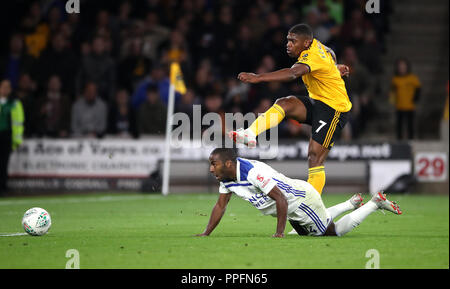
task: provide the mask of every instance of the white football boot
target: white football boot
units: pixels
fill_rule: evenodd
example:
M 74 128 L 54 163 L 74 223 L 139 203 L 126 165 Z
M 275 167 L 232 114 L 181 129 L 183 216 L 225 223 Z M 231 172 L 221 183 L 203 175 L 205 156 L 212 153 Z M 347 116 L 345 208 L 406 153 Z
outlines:
M 244 144 L 250 148 L 255 148 L 257 143 L 256 138 L 256 137 L 252 131 L 248 129 L 245 129 L 245 130 L 241 128 L 236 131 L 232 131 L 228 132 L 228 137 L 232 139 L 235 143 L 239 143 Z
M 386 198 L 386 193 L 385 195 L 382 191 L 373 195 L 371 201 L 375 203 L 378 207 L 378 208 L 382 210 L 386 210 L 398 215 L 400 215 L 403 213 L 397 203 L 391 201 Z
M 349 199 L 350 202 L 354 207 L 356 209 L 362 206 L 363 204 L 363 199 L 360 193 L 358 193 L 354 195 Z

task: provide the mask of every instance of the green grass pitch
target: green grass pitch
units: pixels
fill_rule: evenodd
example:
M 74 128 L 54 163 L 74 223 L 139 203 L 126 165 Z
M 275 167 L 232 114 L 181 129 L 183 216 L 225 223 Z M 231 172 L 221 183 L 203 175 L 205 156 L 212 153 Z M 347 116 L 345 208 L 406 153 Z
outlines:
M 304 237 L 288 235 L 283 239 L 272 238 L 276 225 L 276 218 L 262 215 L 247 202 L 233 196 L 222 221 L 210 237 L 193 237 L 204 230 L 218 195 L 211 194 L 170 195 L 166 197 L 159 195 L 127 194 L 92 194 L 43 197 L 0 198 L 0 268 L 65 268 L 70 258 L 66 257 L 67 250 L 76 249 L 79 253 L 80 268 L 192 268 L 209 269 L 226 268 L 230 269 L 297 268 L 364 268 L 371 259 L 365 255 L 370 248 L 379 251 L 379 268 L 449 268 L 449 196 L 390 195 L 391 199 L 399 202 L 404 214 L 399 216 L 388 213 L 374 212 L 359 227 L 343 237 Z M 52 226 L 48 234 L 40 237 L 13 234 L 24 232 L 21 226 L 21 219 L 25 210 L 37 206 L 48 210 L 52 218 Z M 347 199 L 351 195 L 323 195 L 325 206 L 331 206 Z M 288 223 L 286 233 L 292 229 Z

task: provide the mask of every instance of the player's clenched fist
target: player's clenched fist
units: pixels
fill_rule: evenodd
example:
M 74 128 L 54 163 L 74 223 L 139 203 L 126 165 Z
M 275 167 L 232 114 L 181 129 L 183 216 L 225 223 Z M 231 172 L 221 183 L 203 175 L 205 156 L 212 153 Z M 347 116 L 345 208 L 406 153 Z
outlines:
M 243 82 L 252 83 L 257 83 L 259 82 L 258 75 L 254 73 L 251 73 L 243 72 L 238 75 L 238 79 Z

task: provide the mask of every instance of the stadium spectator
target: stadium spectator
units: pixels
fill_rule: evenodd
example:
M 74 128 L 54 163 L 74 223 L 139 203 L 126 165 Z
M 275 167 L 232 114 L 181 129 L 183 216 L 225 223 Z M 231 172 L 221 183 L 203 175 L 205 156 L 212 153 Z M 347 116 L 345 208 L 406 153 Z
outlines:
M 252 32 L 248 26 L 242 25 L 239 29 L 239 33 L 237 37 L 235 59 L 233 62 L 234 69 L 238 71 L 250 71 L 254 69 L 257 64 L 258 59 L 256 54 L 254 53 L 254 49 L 255 43 L 251 37 Z
M 313 30 L 314 37 L 324 44 L 329 46 L 328 42 L 331 38 L 331 36 L 330 29 L 327 28 L 321 20 L 321 15 L 320 10 L 314 7 L 310 9 L 307 13 L 306 18 L 306 22 L 310 25 Z
M 176 105 L 175 108 L 175 112 L 179 112 L 187 114 L 192 121 L 193 113 L 193 105 L 198 104 L 200 104 L 199 100 L 195 93 L 193 89 L 189 88 L 188 88 L 185 94 L 181 95 L 180 100 Z
M 320 21 L 322 26 L 329 30 L 329 38 L 327 41 L 328 46 L 332 48 L 337 48 L 339 45 L 339 35 L 341 27 L 341 26 L 336 23 L 336 22 L 331 16 L 329 12 L 329 8 L 327 6 L 323 6 L 319 8 L 320 16 Z
M 191 23 L 193 20 L 194 16 L 191 14 L 183 14 L 176 20 L 176 24 L 175 25 L 174 30 L 178 31 L 182 34 L 185 39 L 190 39 L 189 37 L 192 33 L 196 33 L 195 32 L 191 30 Z M 186 41 L 186 45 L 189 46 L 188 41 Z M 186 3 L 188 2 L 187 0 Z
M 261 59 L 260 64 L 257 69 L 257 73 L 262 73 L 271 71 L 275 69 L 276 69 L 276 62 L 274 57 L 270 55 L 266 54 Z
M 383 71 L 381 57 L 382 52 L 382 48 L 376 37 L 376 32 L 372 29 L 365 32 L 364 37 L 364 42 L 358 50 L 358 57 L 363 65 L 368 69 L 370 73 L 375 75 L 379 74 Z
M 119 78 L 118 80 L 120 85 L 130 91 L 132 91 L 136 86 L 145 76 L 149 74 L 152 67 L 152 63 L 150 59 L 146 57 L 142 54 L 142 39 L 137 37 L 131 39 L 128 43 L 127 41 L 128 47 L 124 48 L 126 49 L 125 56 L 119 64 L 118 74 Z
M 209 10 L 195 19 L 192 24 L 194 33 L 193 32 L 190 38 L 190 44 L 192 52 L 193 63 L 200 63 L 204 59 L 210 59 L 214 58 L 214 41 L 215 37 L 214 30 L 214 12 Z M 198 69 L 195 66 L 194 69 Z
M 214 38 L 214 55 L 213 61 L 220 71 L 222 75 L 226 76 L 231 75 L 236 72 L 230 66 L 233 62 L 234 53 L 236 46 L 235 37 L 235 33 L 236 29 L 232 7 L 229 5 L 224 5 L 220 7 L 217 22 L 215 23 L 214 30 L 215 37 Z
M 304 12 L 306 12 L 312 8 L 318 7 L 317 8 L 322 10 L 326 9 L 327 10 L 329 14 L 331 19 L 338 25 L 339 25 L 343 24 L 344 20 L 344 9 L 342 1 L 338 0 L 312 0 L 309 5 L 304 7 Z
M 74 51 L 80 51 L 80 46 L 84 37 L 84 32 L 82 28 L 79 14 L 75 13 L 67 15 L 66 21 L 61 24 L 60 31 L 65 37 L 70 48 Z
M 133 43 L 137 39 L 140 43 L 139 42 L 140 47 L 139 49 L 141 54 L 148 59 L 150 59 L 143 54 L 143 38 L 145 30 L 144 26 L 144 22 L 142 20 L 136 19 L 129 24 L 131 25 L 127 28 L 122 30 L 121 35 L 121 41 L 122 43 L 120 47 L 120 53 L 119 55 L 120 59 L 126 58 L 131 53 L 132 49 Z
M 120 32 L 121 33 L 122 33 L 132 25 L 132 20 L 130 16 L 132 12 L 133 8 L 132 4 L 128 1 L 123 1 L 120 5 L 118 11 L 117 19 Z
M 19 147 L 23 140 L 23 135 L 24 125 L 23 127 L 24 114 L 20 100 L 14 99 L 11 96 L 11 84 L 9 80 L 4 80 L 0 82 L 0 195 L 4 194 L 7 190 L 8 170 L 8 165 L 11 152 Z
M 161 100 L 159 91 L 158 86 L 154 85 L 149 85 L 146 89 L 146 100 L 139 106 L 138 111 L 138 117 L 137 121 L 138 131 L 140 136 L 145 135 L 160 135 L 165 134 L 167 114 L 167 110 L 166 107 Z
M 48 30 L 49 36 L 55 34 L 60 29 L 62 22 L 62 18 L 61 11 L 60 7 L 56 6 L 54 6 L 49 8 L 47 15 L 46 20 L 44 23 L 46 24 Z
M 251 32 L 250 36 L 252 41 L 254 41 L 258 42 L 261 38 L 265 31 L 265 24 L 261 10 L 257 5 L 251 5 L 248 9 L 248 13 L 246 17 L 244 17 L 242 24 L 242 26 L 244 26 L 248 27 Z
M 30 28 L 35 27 L 40 23 L 41 23 L 43 13 L 40 5 L 39 1 L 33 1 L 30 5 L 26 15 L 25 16 L 22 20 L 20 25 L 22 30 L 26 30 L 26 28 Z
M 63 93 L 62 84 L 59 75 L 52 75 L 49 79 L 45 93 L 40 97 L 38 101 L 36 123 L 40 124 L 36 127 L 37 135 L 42 136 L 56 138 L 63 138 L 69 136 L 70 128 L 70 99 L 67 94 Z
M 229 78 L 227 84 L 227 92 L 226 92 L 224 104 L 227 112 L 236 113 L 243 112 L 251 110 L 248 103 L 248 97 L 249 85 L 238 81 L 234 78 Z
M 2 78 L 10 80 L 12 88 L 14 89 L 18 86 L 19 78 L 22 73 L 31 71 L 32 66 L 34 63 L 33 59 L 24 51 L 24 45 L 23 36 L 20 34 L 14 34 L 11 38 L 9 44 L 9 53 L 3 56 L 0 60 L 0 72 Z
M 254 108 L 262 98 L 267 97 L 272 98 L 272 96 L 268 96 L 266 91 L 267 87 L 267 84 L 259 84 L 252 86 L 245 84 L 249 86 L 248 101 L 249 104 L 255 104 L 251 107 Z M 259 74 L 262 73 L 266 73 L 272 71 L 276 69 L 276 62 L 274 58 L 270 55 L 264 55 L 261 59 L 260 63 L 255 72 Z M 290 66 L 293 64 L 291 63 L 288 65 Z
M 39 61 L 39 73 L 37 76 L 37 80 L 41 83 L 43 83 L 49 79 L 53 75 L 58 75 L 62 83 L 62 86 L 65 92 L 73 92 L 75 87 L 73 79 L 77 72 L 78 65 L 76 56 L 72 49 L 68 48 L 70 44 L 62 32 L 60 32 L 53 35 L 51 40 L 51 44 L 41 55 Z
M 31 4 L 30 8 L 29 13 L 24 19 L 22 23 L 22 30 L 24 33 L 24 42 L 26 49 L 26 53 L 33 58 L 36 59 L 40 56 L 40 54 L 47 45 L 49 39 L 50 33 L 50 28 L 47 22 L 42 20 L 42 9 L 37 1 Z
M 137 137 L 136 119 L 136 115 L 135 111 L 131 107 L 130 100 L 128 91 L 125 89 L 121 89 L 116 92 L 115 101 L 109 106 L 108 121 L 108 133 L 118 136 L 123 137 Z
M 276 29 L 272 29 L 267 36 L 268 41 L 264 41 L 262 53 L 260 56 L 262 56 L 262 61 L 263 63 L 269 54 L 273 58 L 275 67 L 278 68 L 282 67 L 291 66 L 293 62 L 286 54 L 286 31 L 281 28 Z
M 80 68 L 77 78 L 77 92 L 81 91 L 83 87 L 85 87 L 87 82 L 93 82 L 96 84 L 99 96 L 106 101 L 111 101 L 114 94 L 116 77 L 114 60 L 106 53 L 106 44 L 104 38 L 97 35 L 92 42 L 92 51 L 82 57 Z
M 29 73 L 25 73 L 20 76 L 17 88 L 15 91 L 15 95 L 21 102 L 23 106 L 24 112 L 26 116 L 25 121 L 25 136 L 30 137 L 35 135 L 38 124 L 36 121 L 37 109 L 36 111 L 37 103 L 37 89 L 38 89 L 36 81 L 30 77 Z
M 282 29 L 280 17 L 275 11 L 271 10 L 268 9 L 268 10 L 263 13 L 267 13 L 265 17 L 266 20 L 265 25 L 265 30 L 263 35 L 263 39 L 270 39 L 273 33 Z
M 143 54 L 154 62 L 158 61 L 158 49 L 159 45 L 168 39 L 170 35 L 170 29 L 164 26 L 159 23 L 159 15 L 151 10 L 146 16 L 144 24 L 145 29 L 144 33 L 143 42 Z
M 210 127 L 209 131 L 214 131 L 214 133 L 218 133 L 222 136 L 225 135 L 225 112 L 223 106 L 223 99 L 220 94 L 215 93 L 211 93 L 206 96 L 204 100 L 204 104 L 202 107 L 203 110 L 202 115 L 202 119 L 207 113 L 212 113 L 220 117 L 220 125 L 217 121 L 212 124 L 213 126 L 208 125 L 207 127 L 205 126 L 202 127 L 202 132 Z M 218 118 L 214 120 L 219 120 Z
M 97 85 L 93 82 L 86 83 L 83 95 L 78 98 L 71 108 L 71 125 L 72 135 L 75 137 L 82 137 L 95 138 L 103 136 L 107 128 L 107 106 L 103 100 L 98 96 Z
M 264 98 L 268 98 L 272 100 L 272 102 L 279 98 L 289 94 L 290 93 L 288 89 L 284 86 L 283 86 L 281 82 L 272 82 L 268 83 L 262 84 L 261 94 L 260 92 L 259 95 Z
M 202 101 L 210 94 L 218 93 L 225 96 L 224 105 L 234 112 L 250 112 L 264 96 L 264 86 L 252 88 L 245 95 L 236 91 L 242 88 L 228 87 L 228 79 L 235 78 L 239 71 L 273 70 L 278 68 L 291 66 L 294 62 L 285 54 L 286 38 L 286 29 L 301 21 L 305 21 L 306 12 L 310 11 L 313 26 L 317 26 L 316 37 L 327 41 L 328 45 L 341 56 L 343 47 L 350 45 L 356 49 L 362 65 L 369 69 L 370 77 L 381 72 L 379 59 L 383 49 L 383 36 L 387 30 L 388 14 L 368 15 L 360 1 L 312 0 L 305 3 L 291 0 L 250 2 L 246 1 L 174 1 L 166 3 L 162 1 L 124 1 L 103 3 L 87 2 L 83 5 L 83 14 L 67 14 L 61 1 L 34 1 L 18 15 L 15 27 L 11 31 L 9 51 L 6 46 L 0 60 L 0 76 L 11 80 L 13 88 L 17 88 L 20 75 L 26 74 L 36 81 L 36 89 L 45 89 L 49 76 L 58 75 L 62 82 L 62 87 L 71 98 L 82 93 L 86 83 L 91 81 L 96 83 L 99 95 L 111 108 L 116 101 L 115 87 L 123 87 L 132 94 L 131 102 L 135 110 L 147 99 L 147 85 L 156 83 L 163 103 L 167 103 L 169 87 L 168 72 L 157 66 L 166 65 L 172 60 L 181 61 L 186 83 L 192 88 L 192 92 Z M 297 83 L 282 83 L 280 89 L 290 89 L 294 95 L 305 95 L 305 87 Z M 389 12 L 388 5 L 383 1 L 381 10 Z M 180 102 L 180 96 L 176 94 L 176 103 Z M 221 87 L 225 87 L 225 91 L 217 92 Z M 348 17 L 344 22 L 344 12 Z M 156 63 L 156 70 L 151 66 Z
M 166 68 L 163 64 L 155 63 L 152 70 L 150 71 L 150 75 L 145 78 L 140 82 L 138 84 L 132 96 L 131 101 L 132 106 L 135 110 L 143 103 L 147 100 L 148 96 L 148 88 L 151 86 L 156 86 L 159 94 L 160 99 L 166 106 L 168 102 L 169 91 L 170 85 L 170 81 L 167 75 Z M 175 93 L 175 104 L 179 98 L 179 93 Z
M 273 102 L 271 98 L 262 98 L 258 103 L 258 104 L 253 111 L 254 114 L 256 115 L 264 113 L 266 111 L 272 106 Z
M 93 29 L 94 36 L 101 36 L 105 41 L 106 50 L 110 56 L 116 57 L 119 53 L 120 40 L 119 37 L 119 23 L 115 17 L 111 16 L 110 12 L 104 9 L 103 9 L 98 12 L 96 20 L 96 25 L 94 31 Z
M 195 73 L 195 77 L 193 81 L 193 87 L 199 95 L 202 99 L 203 98 L 209 93 L 214 77 L 212 73 L 211 62 L 209 59 L 205 59 L 200 63 L 199 67 Z
M 371 112 L 373 89 L 373 82 L 370 73 L 364 66 L 360 64 L 356 51 L 353 47 L 349 46 L 344 49 L 342 57 L 342 63 L 348 66 L 350 70 L 350 74 L 346 77 L 343 78 L 346 85 L 348 95 L 352 103 L 351 118 L 349 123 L 351 126 L 352 135 L 355 139 L 364 131 Z
M 397 139 L 399 140 L 403 139 L 405 130 L 405 123 L 406 127 L 407 139 L 414 139 L 415 135 L 415 117 L 416 105 L 419 99 L 421 90 L 421 83 L 417 76 L 412 72 L 409 60 L 405 58 L 399 58 L 395 63 L 394 71 L 395 74 L 391 81 L 391 92 L 394 99 L 396 114 L 396 120 L 397 124 L 396 127 Z
M 188 56 L 189 54 L 186 42 L 182 33 L 177 30 L 173 30 L 170 34 L 170 38 L 165 42 L 161 44 L 160 49 L 160 53 L 163 63 L 177 62 L 181 65 L 188 61 Z
M 373 26 L 367 18 L 365 18 L 363 13 L 360 8 L 352 10 L 350 18 L 343 25 L 340 36 L 343 42 L 347 45 L 351 45 L 357 49 L 361 46 L 363 42 L 363 38 L 365 31 L 371 30 Z

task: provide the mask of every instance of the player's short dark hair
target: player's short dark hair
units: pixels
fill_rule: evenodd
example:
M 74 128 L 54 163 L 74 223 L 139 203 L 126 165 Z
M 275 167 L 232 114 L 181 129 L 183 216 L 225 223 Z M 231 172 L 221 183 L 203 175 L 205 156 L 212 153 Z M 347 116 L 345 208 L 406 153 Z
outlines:
M 233 161 L 231 162 L 236 162 L 237 157 L 237 153 L 235 149 L 231 148 L 215 148 L 211 153 L 211 155 L 215 154 L 219 156 L 220 160 L 224 163 L 229 160 Z
M 309 25 L 305 24 L 301 23 L 303 24 L 297 24 L 290 28 L 288 32 L 291 33 L 299 35 L 303 35 L 313 38 L 313 32 L 312 28 Z

